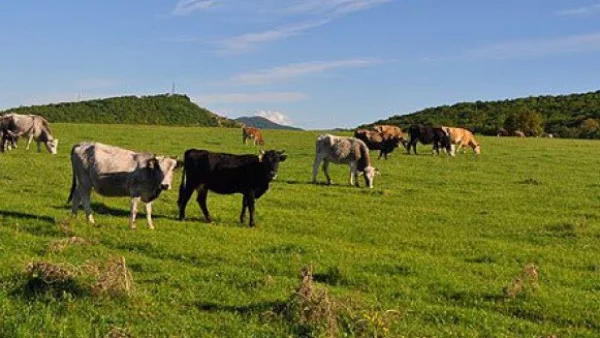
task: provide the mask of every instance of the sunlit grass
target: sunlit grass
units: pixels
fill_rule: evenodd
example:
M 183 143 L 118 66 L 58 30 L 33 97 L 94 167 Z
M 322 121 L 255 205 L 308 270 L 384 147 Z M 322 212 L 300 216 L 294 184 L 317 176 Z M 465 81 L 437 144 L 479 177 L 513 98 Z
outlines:
M 61 140 L 58 156 L 24 150 L 23 142 L 17 150 L 0 155 L 0 336 L 103 336 L 118 327 L 136 336 L 283 336 L 299 334 L 297 326 L 271 314 L 297 288 L 301 268 L 312 264 L 317 281 L 336 301 L 371 320 L 389 309 L 397 312 L 386 334 L 393 336 L 596 336 L 600 335 L 600 204 L 599 145 L 596 141 L 549 139 L 481 138 L 482 155 L 460 154 L 454 158 L 429 155 L 431 147 L 419 145 L 421 156 L 407 155 L 397 149 L 388 161 L 372 161 L 383 174 L 375 178 L 375 189 L 349 187 L 347 166 L 330 166 L 335 186 L 310 185 L 316 132 L 264 131 L 267 149 L 286 149 L 290 158 L 281 164 L 278 178 L 257 204 L 257 229 L 238 223 L 242 195 L 225 196 L 209 193 L 208 204 L 215 223 L 206 225 L 193 198 L 187 208 L 188 221 L 177 222 L 177 191 L 182 172 L 176 172 L 173 190 L 164 193 L 154 205 L 155 231 L 147 229 L 141 216 L 136 231 L 128 230 L 128 198 L 107 198 L 91 194 L 97 226 L 86 224 L 82 209 L 78 218 L 72 219 L 66 202 L 71 180 L 69 148 L 78 141 L 93 140 L 132 149 L 181 156 L 186 149 L 198 148 L 235 153 L 257 152 L 253 146 L 243 146 L 239 129 L 57 124 L 52 128 Z M 26 265 L 33 261 L 48 261 L 78 270 L 87 263 L 100 263 L 124 256 L 135 283 L 131 297 L 101 297 L 84 294 L 71 295 L 29 294 L 24 291 Z M 531 262 L 539 271 L 538 289 L 508 299 L 502 291 Z M 71 245 L 55 251 L 52 244 L 74 235 L 90 241 L 91 245 Z M 363 331 L 342 331 L 350 336 Z M 321 171 L 317 179 L 326 181 Z

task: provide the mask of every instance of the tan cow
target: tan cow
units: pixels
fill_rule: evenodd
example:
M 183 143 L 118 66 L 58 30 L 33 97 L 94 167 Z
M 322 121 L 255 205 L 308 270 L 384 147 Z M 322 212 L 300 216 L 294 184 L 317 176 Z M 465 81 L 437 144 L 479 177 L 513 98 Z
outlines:
M 264 139 L 262 135 L 261 130 L 258 128 L 252 127 L 248 127 L 244 124 L 242 124 L 243 143 L 246 144 L 248 139 L 252 139 L 255 146 L 258 144 L 258 145 L 263 146 L 264 144 Z
M 464 153 L 467 146 L 470 146 L 475 154 L 480 154 L 480 147 L 478 143 L 475 139 L 472 133 L 468 130 L 463 128 L 453 127 L 442 127 L 447 134 L 449 135 L 452 145 L 451 155 L 454 156 L 455 153 L 460 150 Z

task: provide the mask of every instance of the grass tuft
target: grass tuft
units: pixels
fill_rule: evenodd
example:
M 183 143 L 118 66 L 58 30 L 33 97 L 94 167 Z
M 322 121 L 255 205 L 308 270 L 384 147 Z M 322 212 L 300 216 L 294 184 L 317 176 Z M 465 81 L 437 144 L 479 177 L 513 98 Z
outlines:
M 510 284 L 504 287 L 503 292 L 505 297 L 510 299 L 514 299 L 525 291 L 526 293 L 536 291 L 539 287 L 538 281 L 539 277 L 538 270 L 535 264 L 530 263 L 525 265 L 519 273 L 513 280 Z

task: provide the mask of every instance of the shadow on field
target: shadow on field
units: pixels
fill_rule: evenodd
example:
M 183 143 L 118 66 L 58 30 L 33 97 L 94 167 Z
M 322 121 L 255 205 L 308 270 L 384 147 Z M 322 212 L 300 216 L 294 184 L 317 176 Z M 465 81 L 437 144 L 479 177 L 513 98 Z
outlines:
M 48 216 L 44 216 L 32 214 L 10 211 L 4 211 L 0 210 L 0 217 L 6 217 L 24 219 L 41 221 L 53 224 L 57 223 L 56 222 L 54 218 Z
M 126 217 L 130 216 L 130 209 L 120 209 L 111 207 L 99 202 L 91 202 L 90 205 L 92 210 L 92 214 L 96 214 L 113 216 Z M 163 215 L 157 214 L 153 212 L 151 217 L 154 219 L 176 219 L 176 214 L 171 217 Z M 138 207 L 138 218 L 141 216 L 145 216 L 145 208 L 142 202 Z M 53 207 L 56 209 L 71 210 L 71 205 L 70 204 L 66 205 L 62 205 Z M 84 212 L 82 207 L 80 206 L 78 210 L 80 212 Z
M 253 303 L 245 305 L 225 305 L 208 302 L 197 301 L 197 302 L 192 303 L 195 307 L 202 311 L 206 311 L 217 312 L 222 311 L 240 314 L 245 315 L 249 315 L 253 313 L 262 313 L 266 311 L 271 311 L 275 309 L 282 309 L 286 304 L 282 301 L 270 301 L 257 303 Z

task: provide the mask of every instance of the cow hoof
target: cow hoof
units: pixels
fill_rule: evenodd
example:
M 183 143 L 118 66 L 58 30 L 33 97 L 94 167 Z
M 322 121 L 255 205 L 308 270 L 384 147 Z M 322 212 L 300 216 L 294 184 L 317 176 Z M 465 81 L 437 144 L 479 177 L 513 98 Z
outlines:
M 150 225 L 147 227 L 151 230 L 155 230 L 155 227 L 151 225 Z
M 209 224 L 213 222 L 211 218 L 207 218 L 206 217 L 205 222 Z
M 256 223 L 253 223 L 249 224 L 249 228 L 250 226 L 252 228 L 257 226 L 257 224 Z
M 89 215 L 87 218 L 88 222 L 93 225 L 95 224 L 95 221 L 92 215 Z

